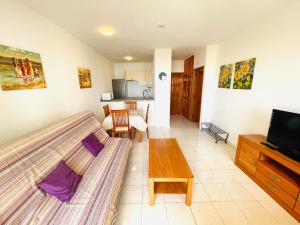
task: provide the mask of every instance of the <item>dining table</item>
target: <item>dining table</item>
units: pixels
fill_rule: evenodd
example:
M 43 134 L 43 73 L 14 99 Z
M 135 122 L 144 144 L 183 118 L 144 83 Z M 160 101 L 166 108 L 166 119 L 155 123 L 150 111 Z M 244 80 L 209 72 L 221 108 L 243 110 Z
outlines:
M 132 127 L 136 128 L 138 132 L 138 136 L 139 142 L 142 142 L 142 133 L 146 131 L 148 126 L 142 116 L 142 112 L 138 110 L 129 110 L 129 123 L 130 127 Z M 103 128 L 106 130 L 111 130 L 113 127 L 112 117 L 111 114 L 106 117 L 105 118 L 102 124 Z

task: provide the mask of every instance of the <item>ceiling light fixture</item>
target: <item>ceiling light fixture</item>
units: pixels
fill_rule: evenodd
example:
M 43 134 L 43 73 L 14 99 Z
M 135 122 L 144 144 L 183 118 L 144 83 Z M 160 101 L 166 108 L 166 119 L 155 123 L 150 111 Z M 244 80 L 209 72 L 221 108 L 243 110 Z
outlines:
M 161 28 L 165 28 L 165 24 L 162 23 L 157 25 L 159 26 L 157 27 Z
M 124 59 L 127 59 L 125 60 L 129 61 L 133 60 L 133 57 L 131 56 L 125 56 Z
M 103 35 L 108 36 L 112 36 L 115 32 L 116 34 L 116 30 L 112 27 L 106 26 L 102 26 L 104 27 L 101 27 L 98 29 L 100 33 L 101 32 Z

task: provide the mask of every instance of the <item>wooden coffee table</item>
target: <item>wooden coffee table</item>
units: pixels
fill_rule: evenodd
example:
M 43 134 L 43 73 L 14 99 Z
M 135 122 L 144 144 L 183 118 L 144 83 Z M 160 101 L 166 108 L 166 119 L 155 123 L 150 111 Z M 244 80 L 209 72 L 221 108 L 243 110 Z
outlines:
M 155 197 L 155 193 L 176 194 L 186 194 L 186 205 L 190 206 L 191 204 L 192 191 L 193 179 L 194 177 L 190 168 L 180 148 L 177 143 L 176 139 L 149 139 L 149 188 L 150 192 L 149 199 L 149 205 L 154 205 Z

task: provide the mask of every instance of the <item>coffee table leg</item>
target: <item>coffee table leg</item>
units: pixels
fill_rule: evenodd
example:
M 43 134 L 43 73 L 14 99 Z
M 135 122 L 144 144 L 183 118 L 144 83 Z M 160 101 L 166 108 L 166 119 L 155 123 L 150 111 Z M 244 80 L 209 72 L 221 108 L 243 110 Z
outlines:
M 188 180 L 187 186 L 186 201 L 186 205 L 189 206 L 191 205 L 192 191 L 193 180 L 194 179 L 190 178 Z
M 155 201 L 154 197 L 155 199 L 154 192 L 154 179 L 150 178 L 149 181 L 149 205 L 152 206 L 154 205 L 154 199 Z
M 139 142 L 142 142 L 142 134 L 143 136 L 142 131 L 139 130 L 138 133 L 138 138 Z

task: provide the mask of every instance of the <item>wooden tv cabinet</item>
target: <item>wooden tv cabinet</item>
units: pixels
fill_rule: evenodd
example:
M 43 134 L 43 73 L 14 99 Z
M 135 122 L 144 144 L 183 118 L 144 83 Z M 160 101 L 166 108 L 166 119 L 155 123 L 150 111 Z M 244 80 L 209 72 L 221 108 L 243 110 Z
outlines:
M 277 151 L 269 148 L 260 143 L 266 141 L 266 137 L 262 135 L 240 135 L 239 138 L 235 160 L 235 164 L 249 176 L 254 181 L 262 188 L 276 201 L 284 208 L 295 218 L 300 222 L 300 197 L 299 193 L 300 189 L 300 163 L 289 158 Z

